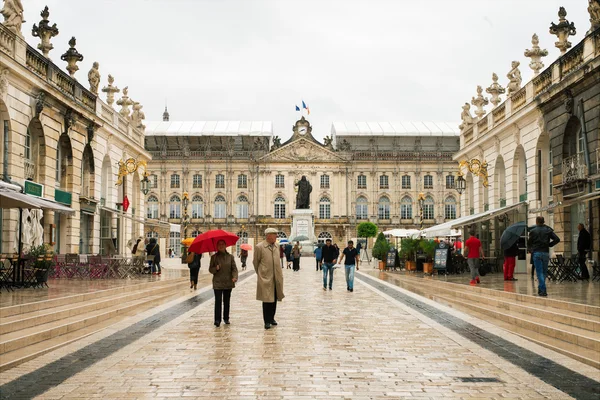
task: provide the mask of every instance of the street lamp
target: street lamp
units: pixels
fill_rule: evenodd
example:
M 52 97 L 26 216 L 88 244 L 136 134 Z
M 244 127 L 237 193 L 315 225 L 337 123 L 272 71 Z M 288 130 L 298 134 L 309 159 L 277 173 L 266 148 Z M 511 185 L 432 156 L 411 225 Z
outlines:
M 459 195 L 461 195 L 465 192 L 466 188 L 466 181 L 461 171 L 459 169 L 458 175 L 455 186 L 455 188 L 457 191 Z
M 187 229 L 189 221 L 188 212 L 187 214 L 187 209 L 189 202 L 189 195 L 187 191 L 183 193 L 183 197 L 182 202 L 184 208 L 183 225 L 183 239 L 187 238 Z M 187 248 L 183 246 L 182 247 L 182 264 L 187 257 Z
M 149 182 L 147 172 L 144 172 L 143 178 L 140 183 L 142 193 L 146 196 L 149 192 Z
M 425 200 L 425 197 L 423 193 L 421 192 L 418 197 L 418 203 L 420 211 L 420 230 L 423 230 L 423 208 Z

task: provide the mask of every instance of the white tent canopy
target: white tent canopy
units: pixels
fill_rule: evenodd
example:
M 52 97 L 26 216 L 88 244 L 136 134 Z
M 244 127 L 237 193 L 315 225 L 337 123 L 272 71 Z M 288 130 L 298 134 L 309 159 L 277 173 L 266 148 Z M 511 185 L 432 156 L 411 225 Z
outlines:
M 420 231 L 416 229 L 406 229 L 396 228 L 398 229 L 387 230 L 389 231 L 384 231 L 383 234 L 386 235 L 403 238 L 411 237 L 414 234 L 416 234 Z

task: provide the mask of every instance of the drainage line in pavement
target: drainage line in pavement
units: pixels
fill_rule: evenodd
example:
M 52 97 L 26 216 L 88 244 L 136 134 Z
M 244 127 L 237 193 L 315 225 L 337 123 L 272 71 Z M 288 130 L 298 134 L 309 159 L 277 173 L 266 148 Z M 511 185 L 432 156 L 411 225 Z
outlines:
M 36 370 L 26 374 L 12 381 L 0 386 L 0 399 L 23 398 L 33 398 L 49 390 L 94 364 L 108 357 L 114 353 L 187 312 L 199 306 L 214 297 L 214 293 L 211 289 L 172 306 L 130 326 L 58 359 Z M 238 283 L 253 275 L 255 271 L 251 270 L 239 275 Z
M 498 336 L 428 304 L 403 293 L 363 274 L 356 274 L 357 278 L 398 301 L 457 333 L 467 339 L 490 351 L 561 391 L 577 399 L 586 400 L 598 400 L 600 391 L 600 383 L 553 361 Z

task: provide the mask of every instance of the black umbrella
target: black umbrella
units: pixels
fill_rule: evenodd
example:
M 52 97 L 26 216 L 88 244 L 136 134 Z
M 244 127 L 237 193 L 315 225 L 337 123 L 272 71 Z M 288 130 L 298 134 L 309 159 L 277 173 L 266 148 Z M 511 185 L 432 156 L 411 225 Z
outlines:
M 508 249 L 514 245 L 519 239 L 527 230 L 527 226 L 526 222 L 518 222 L 506 228 L 502 235 L 500 240 L 501 248 L 504 250 Z

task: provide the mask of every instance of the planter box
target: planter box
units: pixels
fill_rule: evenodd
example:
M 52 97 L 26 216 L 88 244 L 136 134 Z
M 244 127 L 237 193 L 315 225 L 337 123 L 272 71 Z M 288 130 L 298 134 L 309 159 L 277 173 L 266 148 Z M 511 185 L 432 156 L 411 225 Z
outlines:
M 384 270 L 385 268 L 385 262 L 383 261 L 379 261 L 378 264 L 379 270 Z
M 406 261 L 406 270 L 411 271 L 416 271 L 417 267 L 417 265 L 415 261 Z
M 433 272 L 433 263 L 423 263 L 423 267 L 424 273 L 428 274 L 432 274 Z

